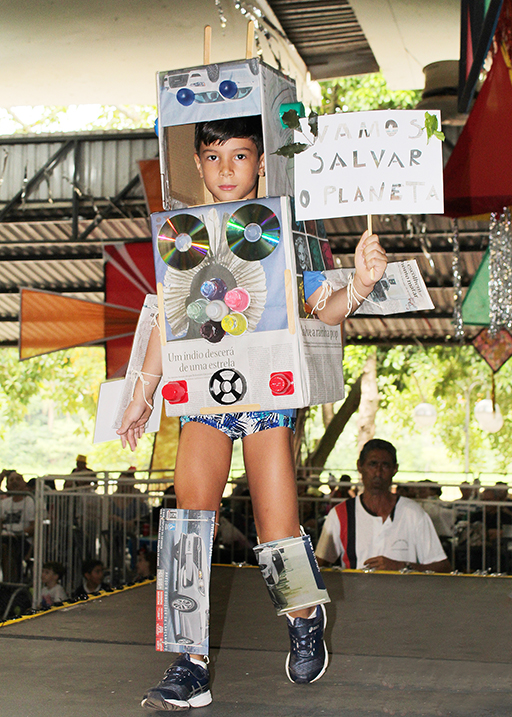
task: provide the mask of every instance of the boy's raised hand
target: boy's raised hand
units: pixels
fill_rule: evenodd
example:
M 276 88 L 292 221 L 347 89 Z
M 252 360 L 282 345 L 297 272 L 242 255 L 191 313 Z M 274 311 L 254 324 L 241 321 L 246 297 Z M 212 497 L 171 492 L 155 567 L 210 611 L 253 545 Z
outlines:
M 356 270 L 354 279 L 356 290 L 363 289 L 373 289 L 374 284 L 381 279 L 385 271 L 387 263 L 386 252 L 380 243 L 377 235 L 371 234 L 366 230 L 361 237 L 356 248 L 355 255 L 355 268 Z

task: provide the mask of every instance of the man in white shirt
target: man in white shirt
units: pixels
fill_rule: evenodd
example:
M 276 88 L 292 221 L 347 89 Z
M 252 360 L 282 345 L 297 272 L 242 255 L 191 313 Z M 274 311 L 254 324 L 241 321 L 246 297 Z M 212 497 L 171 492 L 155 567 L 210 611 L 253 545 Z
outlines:
M 392 444 L 380 439 L 373 439 L 366 443 L 361 452 L 357 465 L 365 489 L 361 495 L 341 503 L 330 511 L 324 524 L 316 550 L 316 555 L 320 565 L 332 564 L 341 556 L 342 567 L 349 568 L 387 570 L 397 571 L 406 568 L 417 571 L 451 572 L 451 566 L 442 547 L 430 518 L 420 506 L 411 499 L 400 497 L 390 491 L 393 478 L 398 470 L 396 450 Z
M 28 491 L 24 478 L 14 470 L 7 478 L 7 489 L 10 493 L 0 501 L 0 517 L 2 541 L 1 559 L 4 582 L 20 582 L 23 570 L 23 560 L 31 549 L 30 537 L 34 534 L 35 506 L 32 496 Z

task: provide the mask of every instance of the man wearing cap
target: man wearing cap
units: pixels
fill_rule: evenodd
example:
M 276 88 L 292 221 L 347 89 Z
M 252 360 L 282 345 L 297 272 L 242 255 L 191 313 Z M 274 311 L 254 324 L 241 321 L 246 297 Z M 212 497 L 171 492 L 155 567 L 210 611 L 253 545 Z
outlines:
M 72 473 L 94 473 L 91 469 L 87 467 L 87 458 L 85 455 L 79 454 L 76 459 L 76 467 L 72 471 Z

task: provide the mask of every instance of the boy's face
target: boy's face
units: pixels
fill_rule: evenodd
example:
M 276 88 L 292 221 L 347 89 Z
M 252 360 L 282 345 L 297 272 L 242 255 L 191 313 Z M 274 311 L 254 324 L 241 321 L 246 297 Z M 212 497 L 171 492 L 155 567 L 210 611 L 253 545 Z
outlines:
M 86 579 L 92 584 L 100 585 L 103 579 L 104 569 L 102 565 L 99 565 L 94 567 L 92 571 L 84 574 Z
M 42 568 L 41 577 L 43 585 L 47 586 L 56 584 L 58 580 L 58 575 L 52 570 L 48 568 Z
M 199 173 L 207 188 L 213 196 L 215 202 L 234 201 L 256 198 L 258 176 L 264 176 L 264 155 L 258 158 L 258 153 L 255 143 L 249 138 L 231 138 L 222 144 L 216 143 L 207 146 L 201 142 L 199 155 L 195 154 L 194 156 Z
M 141 554 L 137 556 L 137 572 L 139 576 L 146 577 L 150 576 L 150 567 L 149 563 L 144 555 Z

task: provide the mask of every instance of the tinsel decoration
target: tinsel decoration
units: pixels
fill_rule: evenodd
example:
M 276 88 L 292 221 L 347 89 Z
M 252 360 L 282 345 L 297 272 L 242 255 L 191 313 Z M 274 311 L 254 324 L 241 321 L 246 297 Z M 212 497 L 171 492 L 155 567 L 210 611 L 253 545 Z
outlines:
M 221 2 L 221 0 L 215 0 L 215 4 L 218 12 L 220 25 L 223 30 L 226 27 L 227 23 L 227 19 L 224 12 Z
M 489 235 L 489 292 L 490 320 L 489 331 L 493 338 L 501 328 L 512 331 L 512 244 L 510 212 L 506 207 L 502 214 L 492 213 L 490 222 Z
M 456 218 L 453 221 L 453 234 L 452 241 L 453 245 L 452 262 L 453 283 L 454 295 L 453 294 L 454 302 L 453 317 L 452 322 L 454 327 L 455 339 L 461 341 L 464 336 L 464 328 L 462 314 L 462 286 L 460 262 L 460 254 L 459 233 L 458 222 Z
M 241 13 L 243 17 L 253 22 L 255 27 L 255 35 L 256 53 L 259 57 L 263 55 L 263 49 L 261 39 L 264 38 L 268 47 L 274 58 L 277 70 L 281 70 L 281 60 L 278 53 L 273 48 L 273 39 L 279 37 L 286 42 L 290 43 L 287 37 L 258 6 L 250 2 L 246 2 L 243 0 L 232 0 L 234 6 L 237 11 Z

